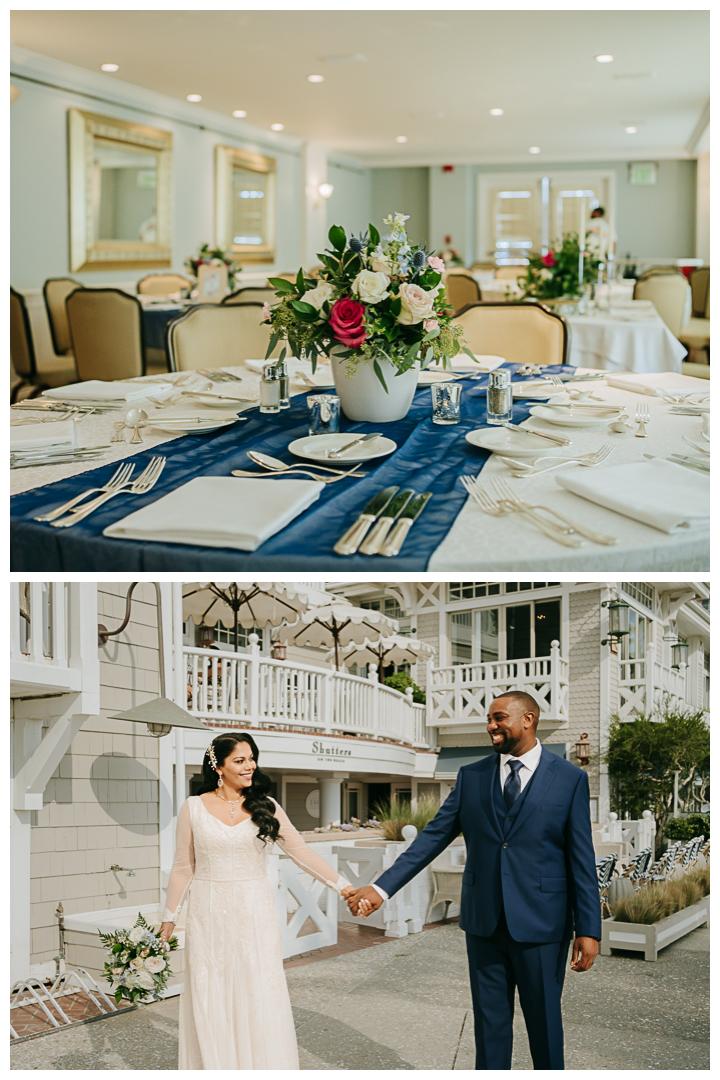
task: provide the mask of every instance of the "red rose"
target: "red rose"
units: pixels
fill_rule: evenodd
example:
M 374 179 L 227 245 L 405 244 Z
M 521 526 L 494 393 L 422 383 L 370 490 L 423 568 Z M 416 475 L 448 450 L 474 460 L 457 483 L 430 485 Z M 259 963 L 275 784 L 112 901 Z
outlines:
M 329 320 L 329 324 L 333 331 L 336 338 L 343 344 L 349 347 L 360 347 L 366 339 L 367 333 L 364 323 L 364 305 L 347 298 L 337 301 L 333 307 Z
M 556 263 L 555 254 L 551 249 L 547 254 L 542 257 L 542 262 L 544 266 L 549 268 L 553 267 Z

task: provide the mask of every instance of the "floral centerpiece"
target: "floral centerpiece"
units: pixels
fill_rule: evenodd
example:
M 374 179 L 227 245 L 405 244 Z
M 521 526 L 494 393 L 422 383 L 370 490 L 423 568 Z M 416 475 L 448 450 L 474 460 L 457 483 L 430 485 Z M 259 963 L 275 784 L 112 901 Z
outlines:
M 124 998 L 132 1002 L 150 1000 L 154 1001 L 161 1000 L 171 972 L 166 959 L 166 949 L 158 934 L 149 926 L 140 912 L 134 927 L 129 931 L 121 929 L 109 934 L 99 933 L 100 941 L 109 950 L 109 961 L 104 964 L 104 978 L 108 980 L 117 1002 Z M 178 948 L 178 940 L 174 935 L 167 942 L 170 951 Z
M 265 320 L 272 330 L 267 357 L 282 338 L 295 356 L 310 359 L 314 373 L 319 356 L 331 358 L 334 381 L 346 416 L 358 420 L 393 420 L 407 414 L 417 381 L 418 367 L 426 367 L 433 359 L 446 367 L 452 358 L 465 348 L 461 327 L 452 323 L 452 308 L 446 299 L 442 278 L 444 261 L 427 253 L 423 246 L 408 243 L 405 228 L 407 216 L 398 213 L 383 220 L 389 231 L 382 237 L 372 224 L 364 235 L 347 237 L 344 229 L 335 225 L 329 231 L 330 248 L 317 256 L 323 265 L 315 280 L 308 280 L 300 269 L 295 282 L 277 278 L 269 279 L 279 298 L 277 306 L 264 305 Z
M 580 244 L 577 232 L 564 235 L 559 246 L 543 255 L 530 257 L 526 274 L 517 279 L 519 285 L 523 290 L 522 299 L 530 297 L 543 301 L 575 298 L 581 296 L 580 267 Z M 583 277 L 590 281 L 596 277 L 599 260 L 586 250 L 583 262 Z
M 241 265 L 229 251 L 224 251 L 220 248 L 211 249 L 206 242 L 200 248 L 197 257 L 189 257 L 184 261 L 185 269 L 197 280 L 198 270 L 201 265 L 213 265 L 217 266 L 226 265 L 228 272 L 228 286 L 233 291 L 235 284 L 235 279 L 242 269 Z

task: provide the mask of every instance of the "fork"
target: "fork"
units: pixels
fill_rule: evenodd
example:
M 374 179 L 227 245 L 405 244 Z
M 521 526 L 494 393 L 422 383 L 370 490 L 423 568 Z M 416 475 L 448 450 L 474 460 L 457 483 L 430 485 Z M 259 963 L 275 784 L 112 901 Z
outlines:
M 562 522 L 574 532 L 595 543 L 609 545 L 613 545 L 619 542 L 617 538 L 590 529 L 575 522 L 549 507 L 538 505 L 530 505 L 520 498 L 505 479 L 494 477 L 493 482 L 496 493 L 499 499 L 536 512 L 543 511 L 553 515 Z
M 34 520 L 43 522 L 55 520 L 83 500 L 87 496 L 97 492 L 108 492 L 128 481 L 134 471 L 135 465 L 131 463 L 122 463 L 107 483 L 99 488 L 89 489 L 57 508 L 44 514 L 35 517 Z
M 577 464 L 588 467 L 596 466 L 605 460 L 612 452 L 614 448 L 610 443 L 605 443 L 595 452 L 573 458 L 547 456 L 536 459 L 530 464 L 507 458 L 501 455 L 497 455 L 501 461 L 513 470 L 513 475 L 517 477 L 531 476 L 550 471 L 565 464 Z M 550 465 L 539 468 L 534 467 L 537 463 L 543 461 L 550 461 Z
M 241 378 L 220 369 L 197 369 L 198 374 L 202 375 L 207 378 L 212 382 L 242 382 Z
M 153 458 L 145 469 L 131 485 L 127 483 L 97 497 L 84 506 L 63 518 L 52 522 L 53 527 L 67 527 L 75 524 L 82 520 L 100 506 L 116 495 L 126 493 L 137 495 L 145 494 L 153 488 L 160 476 L 166 463 L 166 459 L 158 456 Z
M 685 442 L 697 451 L 699 451 L 704 454 L 710 454 L 709 448 L 701 446 L 701 445 L 694 442 L 694 441 L 683 435 L 682 437 Z
M 636 411 L 635 420 L 638 425 L 638 429 L 635 433 L 635 437 L 647 437 L 647 432 L 645 429 L 645 424 L 649 423 L 650 418 L 649 413 L 649 407 L 647 403 L 637 404 Z
M 498 517 L 517 512 L 523 517 L 532 522 L 544 533 L 552 539 L 568 547 L 579 548 L 583 542 L 571 535 L 569 531 L 559 526 L 555 526 L 532 511 L 527 511 L 510 503 L 499 502 L 491 497 L 488 492 L 478 486 L 475 478 L 461 475 L 460 479 L 464 488 L 485 513 Z
M 304 475 L 326 484 L 331 484 L 342 480 L 351 475 L 354 479 L 365 477 L 368 473 L 355 472 L 354 469 L 344 472 L 340 475 L 327 477 L 306 469 L 288 470 L 273 472 L 265 472 L 261 473 L 254 471 L 250 471 L 237 469 L 232 471 L 230 475 L 247 478 L 265 478 L 289 476 L 300 476 Z M 360 468 L 359 464 L 355 469 Z

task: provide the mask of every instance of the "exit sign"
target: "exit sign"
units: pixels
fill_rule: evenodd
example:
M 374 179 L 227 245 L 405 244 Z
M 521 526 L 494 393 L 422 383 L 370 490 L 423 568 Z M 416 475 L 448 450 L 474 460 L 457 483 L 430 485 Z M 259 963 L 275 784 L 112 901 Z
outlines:
M 629 166 L 629 180 L 630 184 L 638 186 L 646 186 L 655 185 L 657 180 L 657 164 L 653 163 L 631 163 Z

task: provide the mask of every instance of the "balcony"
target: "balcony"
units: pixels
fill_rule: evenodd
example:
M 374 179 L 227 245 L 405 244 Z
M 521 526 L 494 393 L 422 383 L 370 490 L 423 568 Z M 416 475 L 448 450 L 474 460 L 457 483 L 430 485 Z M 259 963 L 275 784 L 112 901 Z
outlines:
M 477 727 L 486 723 L 488 707 L 494 698 L 510 690 L 520 690 L 530 693 L 540 704 L 540 718 L 538 729 L 542 736 L 568 727 L 568 662 L 560 656 L 559 642 L 552 642 L 551 656 L 459 665 L 436 669 L 428 665 L 428 727 L 459 726 Z
M 678 668 L 668 667 L 655 657 L 655 644 L 649 643 L 646 649 L 646 658 L 639 660 L 620 660 L 619 665 L 619 715 L 622 720 L 632 721 L 636 713 L 649 713 L 666 704 L 672 709 L 706 709 L 704 678 L 700 688 L 694 687 L 686 663 L 681 663 Z
M 10 588 L 10 604 L 11 698 L 30 698 L 87 691 L 98 696 L 97 627 L 97 590 L 95 585 L 55 582 L 12 582 Z
M 367 679 L 323 668 L 272 659 L 260 655 L 256 642 L 247 654 L 184 647 L 188 689 L 187 710 L 209 725 L 227 727 L 277 728 L 326 734 L 345 733 L 401 743 L 419 749 L 430 749 L 433 744 L 425 724 L 425 706 L 413 703 L 412 697 L 380 684 L 376 675 Z

